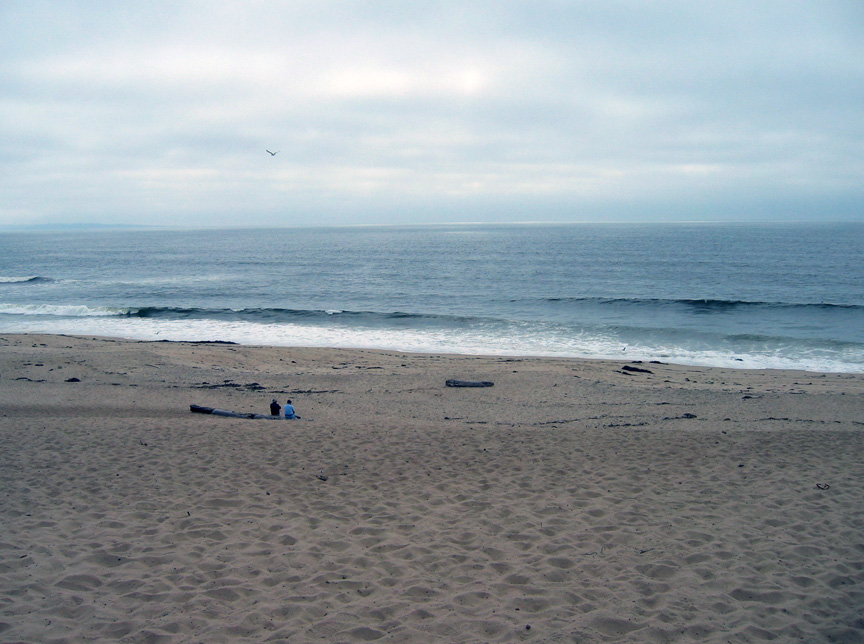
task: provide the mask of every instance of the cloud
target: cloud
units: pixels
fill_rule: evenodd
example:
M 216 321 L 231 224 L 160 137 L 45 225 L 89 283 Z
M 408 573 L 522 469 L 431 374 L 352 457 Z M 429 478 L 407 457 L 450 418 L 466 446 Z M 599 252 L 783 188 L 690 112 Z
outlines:
M 861 218 L 864 81 L 864 12 L 858 2 L 514 2 L 172 2 L 132 3 L 11 1 L 0 4 L 0 173 L 0 223 L 95 220 L 198 225 L 301 223 L 348 223 L 497 218 L 682 218 L 786 216 Z M 263 152 L 270 145 L 281 150 L 275 158 Z

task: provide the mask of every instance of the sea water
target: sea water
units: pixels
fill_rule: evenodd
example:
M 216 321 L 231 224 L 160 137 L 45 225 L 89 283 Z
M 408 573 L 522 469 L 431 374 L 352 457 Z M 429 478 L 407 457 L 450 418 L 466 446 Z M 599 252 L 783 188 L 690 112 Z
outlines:
M 864 372 L 864 223 L 837 224 L 672 224 L 464 225 L 223 230 L 109 230 L 0 233 L 0 332 L 84 334 L 151 340 L 226 341 L 259 345 L 371 348 L 417 352 L 658 360 L 685 364 L 846 372 Z

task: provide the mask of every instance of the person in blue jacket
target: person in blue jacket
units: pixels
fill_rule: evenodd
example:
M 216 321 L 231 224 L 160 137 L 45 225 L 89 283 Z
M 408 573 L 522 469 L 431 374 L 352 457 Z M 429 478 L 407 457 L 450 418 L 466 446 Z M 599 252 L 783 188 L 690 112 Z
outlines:
M 284 417 L 287 419 L 299 419 L 300 417 L 296 415 L 295 410 L 290 399 L 286 403 L 284 407 Z

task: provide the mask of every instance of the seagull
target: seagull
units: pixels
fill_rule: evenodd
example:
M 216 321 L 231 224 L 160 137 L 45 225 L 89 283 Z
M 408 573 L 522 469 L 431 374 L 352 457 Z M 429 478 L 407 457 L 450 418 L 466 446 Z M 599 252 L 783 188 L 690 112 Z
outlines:
M 264 150 L 272 156 L 275 156 L 280 151 L 272 152 L 268 149 Z

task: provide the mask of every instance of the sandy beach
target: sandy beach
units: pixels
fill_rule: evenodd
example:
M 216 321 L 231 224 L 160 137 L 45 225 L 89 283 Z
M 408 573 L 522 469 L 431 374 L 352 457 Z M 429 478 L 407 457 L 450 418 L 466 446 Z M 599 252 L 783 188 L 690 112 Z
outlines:
M 864 375 L 722 369 L 643 362 L 427 355 L 361 350 L 251 347 L 219 343 L 141 342 L 89 337 L 1 335 L 0 348 L 0 642 L 55 643 L 480 642 L 864 642 Z M 190 413 L 190 404 L 266 414 L 270 400 L 292 400 L 302 420 L 255 420 Z M 447 387 L 447 379 L 495 382 L 493 387 Z

